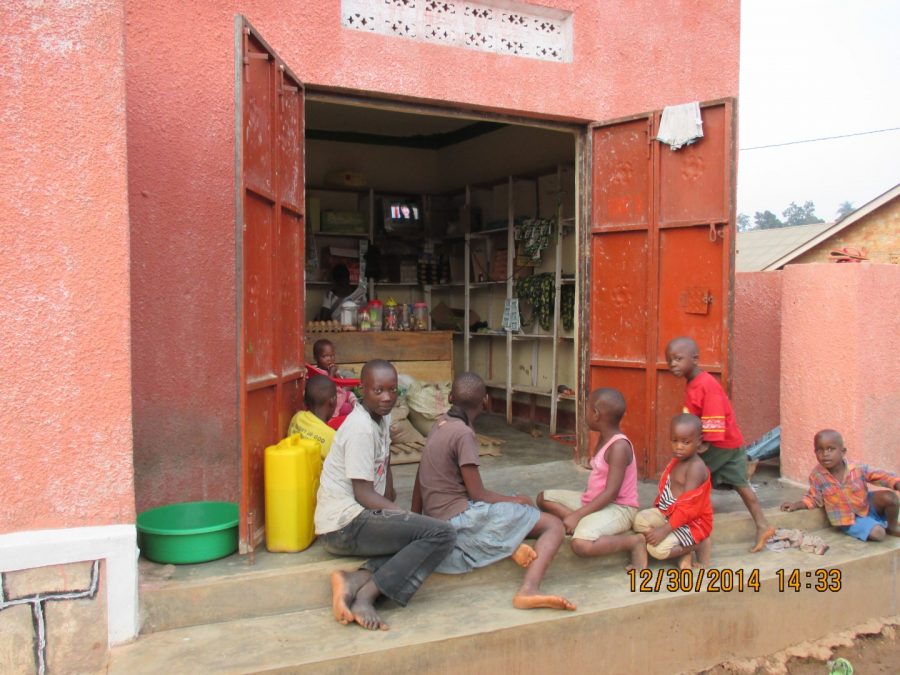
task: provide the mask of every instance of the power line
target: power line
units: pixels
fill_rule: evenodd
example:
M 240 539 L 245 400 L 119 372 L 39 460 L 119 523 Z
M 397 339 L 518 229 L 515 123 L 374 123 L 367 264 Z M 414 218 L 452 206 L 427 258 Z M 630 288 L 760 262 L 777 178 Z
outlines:
M 873 134 L 895 131 L 900 130 L 900 127 L 888 128 L 855 133 L 802 140 L 744 148 L 740 148 L 739 151 L 746 151 L 762 149 L 815 142 L 851 137 Z

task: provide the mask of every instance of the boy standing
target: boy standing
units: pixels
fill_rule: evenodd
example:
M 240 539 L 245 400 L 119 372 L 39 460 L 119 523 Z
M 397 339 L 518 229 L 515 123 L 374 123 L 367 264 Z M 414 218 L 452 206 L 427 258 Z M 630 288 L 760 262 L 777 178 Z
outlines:
M 538 495 L 537 502 L 539 508 L 562 519 L 567 534 L 572 534 L 571 546 L 574 553 L 581 557 L 595 557 L 631 549 L 634 541 L 631 532 L 633 522 L 638 510 L 637 469 L 631 441 L 621 431 L 621 422 L 626 410 L 626 400 L 616 388 L 599 388 L 590 393 L 586 407 L 586 417 L 589 429 L 599 432 L 598 449 L 591 460 L 591 473 L 584 493 L 568 490 L 545 490 Z
M 756 543 L 749 551 L 757 552 L 763 549 L 767 540 L 774 535 L 775 530 L 766 519 L 759 501 L 748 480 L 746 454 L 743 449 L 743 437 L 736 423 L 731 403 L 718 381 L 699 367 L 699 350 L 695 341 L 688 337 L 678 337 L 669 342 L 666 349 L 666 358 L 670 372 L 677 377 L 685 377 L 688 383 L 685 394 L 685 411 L 699 417 L 702 423 L 703 441 L 699 454 L 710 470 L 713 486 L 717 488 L 733 487 L 738 493 L 753 519 L 756 526 Z
M 307 381 L 304 393 L 304 403 L 307 409 L 298 412 L 292 417 L 288 431 L 288 435 L 299 434 L 302 438 L 314 440 L 320 443 L 323 461 L 327 456 L 336 431 L 326 423 L 332 418 L 336 404 L 337 387 L 331 379 L 323 375 L 315 375 Z
M 711 488 L 710 472 L 698 455 L 701 444 L 702 425 L 700 419 L 690 414 L 682 413 L 674 417 L 671 423 L 671 444 L 673 456 L 660 478 L 658 495 L 653 508 L 640 511 L 635 518 L 634 530 L 640 534 L 632 536 L 632 564 L 629 569 L 644 569 L 647 565 L 647 553 L 660 560 L 677 558 L 682 569 L 691 568 L 692 554 L 696 550 L 700 567 L 709 567 L 710 561 L 711 543 L 709 539 L 713 525 L 713 513 L 710 500 Z
M 812 471 L 809 478 L 810 492 L 797 502 L 786 502 L 780 507 L 784 511 L 791 511 L 824 507 L 830 523 L 861 541 L 882 541 L 887 534 L 900 537 L 900 524 L 898 524 L 900 479 L 896 474 L 864 465 L 848 463 L 845 457 L 846 451 L 841 434 L 832 429 L 825 429 L 816 433 L 814 440 L 815 455 L 819 463 Z M 869 492 L 867 482 L 891 488 L 887 490 Z
M 373 360 L 366 363 L 361 372 L 362 403 L 353 410 L 335 436 L 321 475 L 315 515 L 315 529 L 327 551 L 336 555 L 373 556 L 359 570 L 349 573 L 338 571 L 332 573 L 333 613 L 336 619 L 345 625 L 353 621 L 370 630 L 386 630 L 388 626 L 375 611 L 374 603 L 382 594 L 404 607 L 424 581 L 452 550 L 456 539 L 456 532 L 448 523 L 400 509 L 394 502 L 395 496 L 390 465 L 390 412 L 397 400 L 397 372 L 388 361 Z
M 456 545 L 450 554 L 437 568 L 438 572 L 453 574 L 464 573 L 509 557 L 526 570 L 523 582 L 513 599 L 513 606 L 520 609 L 547 608 L 574 610 L 576 606 L 561 596 L 546 595 L 541 592 L 540 584 L 564 537 L 563 525 L 559 519 L 536 509 L 527 496 L 505 496 L 484 488 L 479 469 L 478 443 L 472 425 L 486 403 L 486 388 L 481 376 L 467 371 L 454 379 L 449 398 L 451 409 L 436 420 L 427 438 L 413 492 L 412 509 L 449 522 L 457 532 Z M 527 537 L 537 537 L 534 549 L 522 542 Z

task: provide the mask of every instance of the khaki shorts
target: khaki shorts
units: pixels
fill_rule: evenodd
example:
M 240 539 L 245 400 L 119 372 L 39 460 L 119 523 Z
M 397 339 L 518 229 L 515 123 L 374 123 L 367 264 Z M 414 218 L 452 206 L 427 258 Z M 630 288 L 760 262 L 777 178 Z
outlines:
M 582 518 L 574 530 L 573 538 L 593 541 L 602 536 L 611 536 L 629 531 L 638 509 L 633 507 L 616 504 L 610 504 L 603 508 Z M 583 505 L 581 501 L 582 493 L 570 490 L 544 490 L 543 495 L 545 501 L 555 502 L 572 510 L 580 509 Z
M 635 517 L 633 527 L 634 531 L 641 533 L 645 533 L 657 528 L 665 525 L 668 521 L 664 514 L 657 508 L 641 510 Z M 670 533 L 659 544 L 655 546 L 647 544 L 647 550 L 650 555 L 657 559 L 662 560 L 667 559 L 675 546 L 680 544 L 674 533 Z

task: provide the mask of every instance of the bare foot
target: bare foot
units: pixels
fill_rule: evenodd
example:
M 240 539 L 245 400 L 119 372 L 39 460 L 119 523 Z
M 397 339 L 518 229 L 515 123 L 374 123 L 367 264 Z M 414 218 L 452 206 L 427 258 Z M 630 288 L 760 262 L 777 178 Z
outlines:
M 753 548 L 750 549 L 750 552 L 758 552 L 764 549 L 766 542 L 776 533 L 776 527 L 769 526 L 765 528 L 757 527 L 757 538 L 756 543 Z
M 642 535 L 637 535 L 634 545 L 630 548 L 631 563 L 626 566 L 626 570 L 642 570 L 647 568 L 648 564 L 648 555 L 645 541 Z
M 361 626 L 369 630 L 389 630 L 388 624 L 383 621 L 371 604 L 355 601 L 352 606 L 353 620 Z
M 368 579 L 370 575 L 366 572 L 360 571 L 351 574 L 343 571 L 336 571 L 331 574 L 332 600 L 332 610 L 335 619 L 342 624 L 346 625 L 354 620 L 353 614 L 350 608 L 358 590 Z
M 526 569 L 538 556 L 537 552 L 528 544 L 522 543 L 512 555 L 511 558 L 516 564 Z
M 520 589 L 513 599 L 513 607 L 520 609 L 548 608 L 574 611 L 576 608 L 575 604 L 560 596 L 536 594 Z
M 690 552 L 681 556 L 678 561 L 678 566 L 680 570 L 688 570 L 692 569 L 692 564 L 693 554 Z

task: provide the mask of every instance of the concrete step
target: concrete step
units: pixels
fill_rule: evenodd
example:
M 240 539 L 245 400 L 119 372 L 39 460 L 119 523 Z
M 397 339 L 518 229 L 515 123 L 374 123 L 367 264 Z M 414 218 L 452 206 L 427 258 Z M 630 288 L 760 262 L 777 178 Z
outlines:
M 657 592 L 634 591 L 619 561 L 584 561 L 561 555 L 544 582 L 545 591 L 562 594 L 578 604 L 578 611 L 516 610 L 509 604 L 522 572 L 499 564 L 503 580 L 481 572 L 450 579 L 433 576 L 408 607 L 381 610 L 392 629 L 375 633 L 335 623 L 327 607 L 164 630 L 112 651 L 109 673 L 346 673 L 483 673 L 488 672 L 547 673 L 561 672 L 670 673 L 709 667 L 725 659 L 756 657 L 874 618 L 900 612 L 900 540 L 893 538 L 881 543 L 862 543 L 830 529 L 818 532 L 832 547 L 823 557 L 791 550 L 750 555 L 744 542 L 715 544 L 713 561 L 717 569 L 743 570 L 745 579 L 758 568 L 761 588 L 729 592 L 665 590 L 665 579 Z M 817 568 L 838 569 L 841 574 L 841 590 L 822 593 L 806 587 Z M 801 590 L 779 589 L 776 571 L 800 569 Z M 653 577 L 671 566 L 652 563 Z
M 156 565 L 142 560 L 140 596 L 143 634 L 182 627 L 330 607 L 329 575 L 334 569 L 355 570 L 362 559 L 333 557 L 315 543 L 309 550 L 294 554 L 257 553 L 251 566 L 247 557 L 234 556 L 207 564 L 180 567 Z M 432 575 L 419 594 L 439 593 L 474 584 L 500 584 L 514 588 L 521 571 L 509 560 L 463 575 Z M 749 547 L 754 535 L 753 525 L 745 511 L 717 514 L 713 532 L 714 556 L 719 545 L 736 544 Z M 592 560 L 578 559 L 565 544 L 554 559 L 553 570 L 578 574 L 601 570 L 620 570 L 625 560 L 624 555 Z M 774 526 L 817 530 L 827 525 L 821 510 L 789 513 L 771 511 L 767 514 Z

